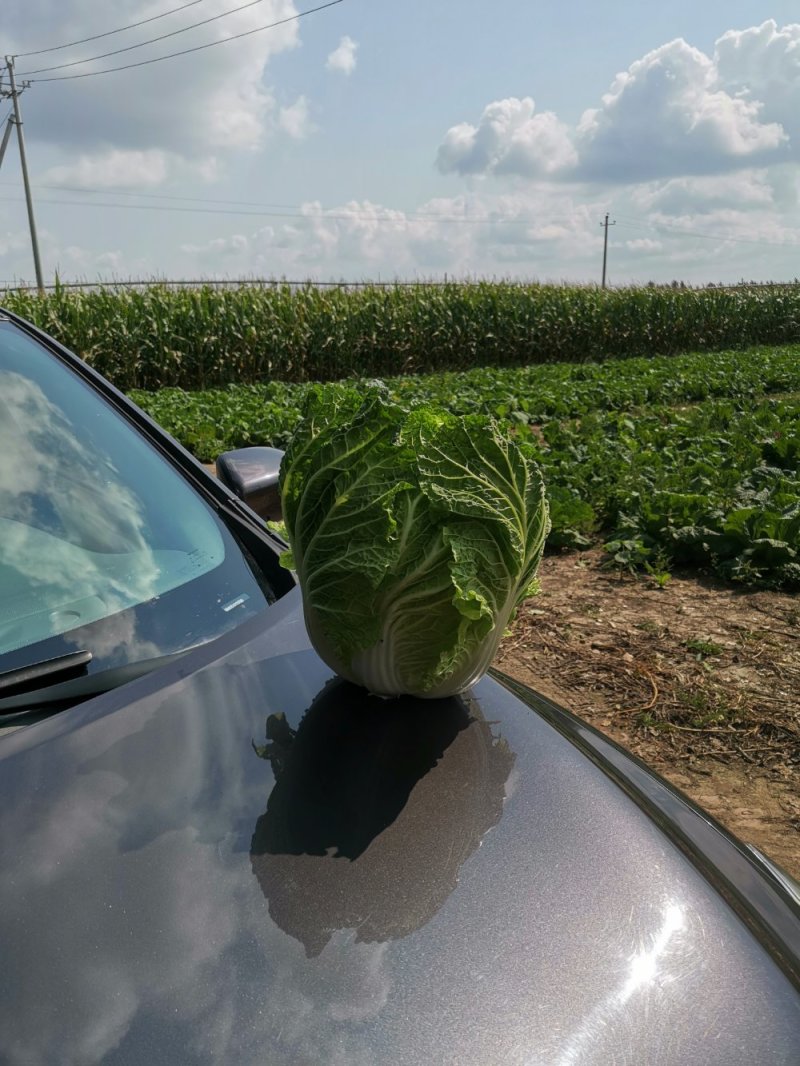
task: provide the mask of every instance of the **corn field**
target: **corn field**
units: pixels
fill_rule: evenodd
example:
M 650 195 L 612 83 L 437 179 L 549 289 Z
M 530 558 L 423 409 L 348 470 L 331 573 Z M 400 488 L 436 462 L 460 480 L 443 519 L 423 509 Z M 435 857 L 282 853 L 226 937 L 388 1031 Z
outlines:
M 43 297 L 27 291 L 10 291 L 0 296 L 3 306 L 28 318 L 74 350 L 122 389 L 174 386 L 197 390 L 229 383 L 288 382 L 465 370 L 477 366 L 505 367 L 720 349 L 800 340 L 800 285 L 691 289 L 655 287 L 602 290 L 597 288 L 477 282 L 429 285 L 322 288 L 282 284 L 221 290 L 212 285 L 177 289 L 157 284 L 143 288 L 107 287 L 81 291 L 59 288 Z

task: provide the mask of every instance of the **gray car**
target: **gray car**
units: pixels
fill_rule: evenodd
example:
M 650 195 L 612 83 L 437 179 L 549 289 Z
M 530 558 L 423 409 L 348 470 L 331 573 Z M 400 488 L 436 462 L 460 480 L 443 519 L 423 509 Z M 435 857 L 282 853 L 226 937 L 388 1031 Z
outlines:
M 461 698 L 380 700 L 335 677 L 309 646 L 295 581 L 277 562 L 283 545 L 244 500 L 275 508 L 268 454 L 229 455 L 219 482 L 88 366 L 29 325 L 6 314 L 0 324 L 0 737 L 0 1062 L 11 1064 L 275 1064 L 512 1066 L 800 1064 L 800 910 L 795 883 L 619 747 L 538 694 L 502 676 L 486 677 Z

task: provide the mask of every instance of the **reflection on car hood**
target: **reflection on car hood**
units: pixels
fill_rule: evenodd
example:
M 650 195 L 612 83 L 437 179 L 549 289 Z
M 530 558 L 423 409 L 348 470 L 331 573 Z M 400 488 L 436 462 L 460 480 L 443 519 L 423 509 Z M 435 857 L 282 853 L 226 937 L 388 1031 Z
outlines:
M 334 678 L 308 646 L 295 592 L 215 645 L 173 666 L 0 742 L 0 945 L 5 977 L 0 988 L 0 1061 L 5 1063 L 290 1064 L 596 1064 L 796 1064 L 800 1035 L 800 1000 L 791 985 L 734 914 L 635 804 L 560 733 L 496 682 L 485 678 L 466 699 L 385 702 Z

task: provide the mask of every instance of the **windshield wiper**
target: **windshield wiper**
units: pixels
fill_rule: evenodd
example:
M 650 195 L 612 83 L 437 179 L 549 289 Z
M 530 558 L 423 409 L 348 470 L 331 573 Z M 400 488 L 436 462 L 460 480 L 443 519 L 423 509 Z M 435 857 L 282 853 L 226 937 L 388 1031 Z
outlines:
M 81 650 L 39 661 L 25 666 L 0 673 L 0 695 L 7 697 L 15 696 L 42 687 L 42 681 L 46 685 L 57 680 L 64 675 L 72 674 L 80 670 L 84 671 L 93 658 L 91 650 Z
M 175 661 L 209 641 L 202 641 L 190 647 L 171 653 L 102 670 L 95 673 L 58 681 L 33 688 L 28 683 L 25 690 L 0 697 L 0 716 L 22 715 L 35 711 L 55 711 L 91 696 L 102 694 Z M 81 652 L 71 656 L 63 656 L 48 662 L 58 662 L 81 655 L 90 657 L 82 661 L 85 665 L 91 658 L 91 652 Z M 0 681 L 11 673 L 0 676 Z M 41 664 L 35 664 L 34 669 Z

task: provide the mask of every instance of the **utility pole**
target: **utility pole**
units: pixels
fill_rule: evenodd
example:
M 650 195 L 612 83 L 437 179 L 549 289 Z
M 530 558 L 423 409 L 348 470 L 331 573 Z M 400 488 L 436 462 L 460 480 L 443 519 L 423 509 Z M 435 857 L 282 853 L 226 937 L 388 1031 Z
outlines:
M 23 125 L 19 101 L 20 93 L 30 84 L 25 82 L 20 90 L 16 87 L 13 56 L 5 56 L 11 89 L 0 91 L 0 96 L 11 97 L 14 110 L 14 123 L 16 127 L 29 224 L 37 287 L 40 295 L 44 295 L 44 286 L 32 198 L 28 173 L 23 130 Z M 4 146 L 7 141 L 7 135 L 4 139 Z
M 605 221 L 599 224 L 604 228 L 604 244 L 603 255 L 602 278 L 601 288 L 606 289 L 607 258 L 608 240 L 608 227 L 616 224 L 616 222 L 609 222 L 609 215 L 607 212 L 604 220 Z
M 9 114 L 7 121 L 5 130 L 3 135 L 2 142 L 0 142 L 0 168 L 2 163 L 13 126 L 14 121 L 13 117 Z

